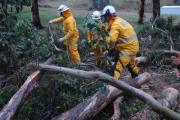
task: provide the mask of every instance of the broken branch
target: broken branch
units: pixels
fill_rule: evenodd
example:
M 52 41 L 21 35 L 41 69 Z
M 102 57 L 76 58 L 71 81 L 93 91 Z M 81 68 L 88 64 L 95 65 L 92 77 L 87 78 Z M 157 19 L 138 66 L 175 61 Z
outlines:
M 126 92 L 130 93 L 135 96 L 147 103 L 156 111 L 172 119 L 179 120 L 180 118 L 180 114 L 177 113 L 173 111 L 168 108 L 163 106 L 156 100 L 150 95 L 139 89 L 133 87 L 122 81 L 116 79 L 111 76 L 101 72 L 95 71 L 97 72 L 91 71 L 85 71 L 76 69 L 72 69 L 63 67 L 59 67 L 51 65 L 49 65 L 39 64 L 39 68 L 46 70 L 54 71 L 59 72 L 61 73 L 75 76 L 87 79 L 99 79 L 101 81 L 111 85 L 117 88 L 125 91 Z

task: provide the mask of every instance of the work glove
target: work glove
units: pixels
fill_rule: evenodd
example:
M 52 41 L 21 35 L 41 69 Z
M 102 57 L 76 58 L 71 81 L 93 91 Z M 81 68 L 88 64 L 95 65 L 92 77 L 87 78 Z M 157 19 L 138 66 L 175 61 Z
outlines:
M 62 43 L 64 40 L 64 36 L 63 38 L 59 38 L 57 42 L 60 43 Z
M 106 50 L 103 52 L 103 55 L 107 56 L 109 52 L 110 51 Z
M 54 22 L 51 20 L 50 19 L 49 24 L 52 24 Z
M 87 41 L 88 45 L 91 45 L 91 40 L 89 40 Z
M 59 44 L 63 43 L 64 39 L 65 38 L 59 38 L 60 39 L 56 39 L 54 42 L 54 44 L 58 46 Z

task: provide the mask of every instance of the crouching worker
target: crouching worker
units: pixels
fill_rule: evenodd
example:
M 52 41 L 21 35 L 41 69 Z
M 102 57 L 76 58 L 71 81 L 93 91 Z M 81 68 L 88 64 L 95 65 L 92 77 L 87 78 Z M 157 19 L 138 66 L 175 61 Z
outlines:
M 103 54 L 105 47 L 106 46 L 102 43 L 106 43 L 105 38 L 106 40 L 106 35 L 107 35 L 105 26 L 101 20 L 101 13 L 98 11 L 94 11 L 92 15 L 91 16 L 92 21 L 86 24 L 87 29 L 88 27 L 87 36 L 88 42 L 91 43 L 93 52 L 95 57 L 96 57 L 97 63 L 98 64 L 102 64 L 101 58 Z
M 56 42 L 60 43 L 64 43 L 64 44 L 66 47 L 67 52 L 70 59 L 70 62 L 79 64 L 81 60 L 80 61 L 80 56 L 78 50 L 78 45 L 79 35 L 78 30 L 76 26 L 76 22 L 74 18 L 71 10 L 65 5 L 60 5 L 57 11 L 58 11 L 58 12 L 60 16 L 59 18 L 55 18 L 55 19 L 49 21 L 49 23 L 63 23 L 63 31 L 65 36 L 61 38 Z
M 102 12 L 102 16 L 108 21 L 109 27 L 109 36 L 107 40 L 108 43 L 110 47 L 109 49 L 111 49 L 108 51 L 116 51 L 116 56 L 113 56 L 117 58 L 115 62 L 114 71 L 114 77 L 117 79 L 119 79 L 124 68 L 127 67 L 129 71 L 130 71 L 133 78 L 137 77 L 138 75 L 139 70 L 137 66 L 135 65 L 135 61 L 136 55 L 139 50 L 139 44 L 138 39 L 135 32 L 133 28 L 128 22 L 123 19 L 119 17 L 117 17 L 115 8 L 112 6 L 109 5 L 105 7 Z

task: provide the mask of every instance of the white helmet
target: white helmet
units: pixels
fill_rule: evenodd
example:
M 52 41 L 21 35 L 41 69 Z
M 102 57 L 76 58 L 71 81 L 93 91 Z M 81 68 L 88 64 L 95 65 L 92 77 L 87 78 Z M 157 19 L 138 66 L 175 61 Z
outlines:
M 107 13 L 114 14 L 116 13 L 116 11 L 114 7 L 110 5 L 106 5 L 108 6 L 105 6 L 102 12 L 102 15 L 106 15 Z
M 98 20 L 101 19 L 101 13 L 98 11 L 94 11 L 92 15 L 92 19 L 94 20 Z
M 57 10 L 60 14 L 61 13 L 65 11 L 71 9 L 65 5 L 60 5 Z

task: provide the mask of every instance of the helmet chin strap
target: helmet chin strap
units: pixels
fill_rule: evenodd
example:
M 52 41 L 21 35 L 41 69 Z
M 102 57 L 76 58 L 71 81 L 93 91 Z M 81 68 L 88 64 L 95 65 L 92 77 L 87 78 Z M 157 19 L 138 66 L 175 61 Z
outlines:
M 63 17 L 66 17 L 62 14 L 64 13 L 62 12 L 59 14 Z

